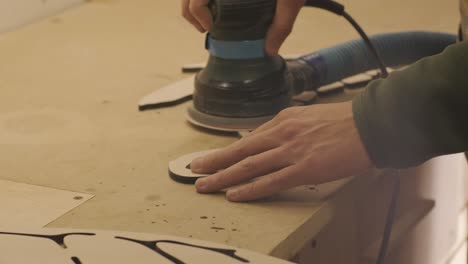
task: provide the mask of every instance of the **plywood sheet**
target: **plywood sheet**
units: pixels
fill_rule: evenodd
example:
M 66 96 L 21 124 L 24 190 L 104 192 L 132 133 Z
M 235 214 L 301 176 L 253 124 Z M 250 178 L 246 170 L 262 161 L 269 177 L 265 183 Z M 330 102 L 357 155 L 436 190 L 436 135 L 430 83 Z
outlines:
M 52 264 L 75 263 L 99 264 L 104 263 L 124 264 L 136 262 L 142 264 L 159 263 L 163 264 L 204 263 L 224 263 L 228 264 L 245 263 L 284 264 L 289 262 L 241 249 L 238 249 L 225 245 L 184 238 L 151 234 L 144 234 L 109 231 L 78 230 L 62 229 L 38 229 L 26 230 L 0 229 L 0 246 L 2 250 L 0 257 L 0 263 L 48 263 Z
M 74 208 L 80 205 L 91 198 L 92 195 L 49 188 L 27 184 L 13 182 L 11 181 L 0 180 L 0 228 L 25 228 L 42 227 Z
M 49 1 L 41 0 L 0 0 L 0 32 L 13 29 L 17 27 L 62 11 L 65 9 L 83 2 L 83 0 L 47 0 Z

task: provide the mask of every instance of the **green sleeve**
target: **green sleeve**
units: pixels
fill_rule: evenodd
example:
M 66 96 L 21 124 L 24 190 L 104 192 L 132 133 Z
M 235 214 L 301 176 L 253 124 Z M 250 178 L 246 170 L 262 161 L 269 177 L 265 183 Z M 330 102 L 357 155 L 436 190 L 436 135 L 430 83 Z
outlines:
M 362 140 L 372 161 L 378 168 L 403 168 L 417 165 L 436 156 L 461 152 L 468 150 L 468 41 L 449 46 L 443 53 L 423 59 L 403 70 L 394 72 L 386 79 L 378 80 L 370 83 L 362 94 L 358 95 L 353 102 L 354 118 Z

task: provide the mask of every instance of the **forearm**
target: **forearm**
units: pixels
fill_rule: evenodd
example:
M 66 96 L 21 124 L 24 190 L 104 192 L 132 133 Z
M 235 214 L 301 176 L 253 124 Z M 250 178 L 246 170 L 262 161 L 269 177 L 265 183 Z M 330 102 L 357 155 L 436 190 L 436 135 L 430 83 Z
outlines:
M 395 72 L 385 80 L 380 80 L 370 83 L 364 92 L 354 99 L 353 108 L 356 124 L 369 155 L 377 167 L 385 167 L 402 168 L 416 165 L 435 156 L 465 151 L 468 147 L 468 120 L 466 116 L 468 112 L 468 42 L 451 46 L 441 54 L 424 59 L 399 72 Z

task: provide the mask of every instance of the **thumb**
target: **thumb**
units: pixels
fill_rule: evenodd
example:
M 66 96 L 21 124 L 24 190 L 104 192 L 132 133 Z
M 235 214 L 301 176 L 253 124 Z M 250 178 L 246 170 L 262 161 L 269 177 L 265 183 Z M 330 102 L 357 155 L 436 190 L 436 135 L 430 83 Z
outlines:
M 193 16 L 203 28 L 206 32 L 211 30 L 213 26 L 213 22 L 212 18 L 211 13 L 208 7 L 209 0 L 191 0 L 189 4 L 189 9 L 191 13 Z
M 269 29 L 267 33 L 265 51 L 270 55 L 277 55 L 281 46 L 293 29 L 294 23 L 300 10 L 303 6 L 306 0 L 277 0 L 277 6 L 276 13 L 272 24 Z

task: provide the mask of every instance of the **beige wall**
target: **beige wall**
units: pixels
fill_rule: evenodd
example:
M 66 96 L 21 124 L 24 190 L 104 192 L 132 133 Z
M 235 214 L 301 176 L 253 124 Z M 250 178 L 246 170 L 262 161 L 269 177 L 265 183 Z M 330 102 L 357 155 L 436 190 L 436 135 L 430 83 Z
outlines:
M 34 21 L 54 14 L 74 5 L 78 4 L 84 0 L 0 0 L 0 33 L 14 29 L 17 27 Z

